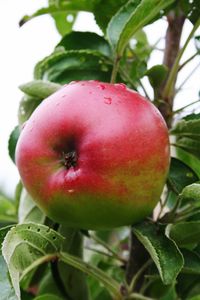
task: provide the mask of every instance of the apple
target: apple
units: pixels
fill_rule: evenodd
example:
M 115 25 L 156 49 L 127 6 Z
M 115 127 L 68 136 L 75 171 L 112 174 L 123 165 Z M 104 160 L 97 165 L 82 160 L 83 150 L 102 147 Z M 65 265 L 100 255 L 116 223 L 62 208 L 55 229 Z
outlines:
M 16 151 L 16 163 L 24 185 L 27 190 L 42 210 L 51 218 L 57 222 L 73 227 L 87 229 L 107 229 L 125 225 L 133 224 L 143 219 L 150 214 L 158 201 L 164 186 L 169 165 L 169 146 L 168 131 L 164 120 L 156 107 L 149 101 L 136 92 L 129 89 L 123 84 L 112 84 L 95 81 L 78 81 L 66 85 L 43 101 L 33 113 L 21 132 Z

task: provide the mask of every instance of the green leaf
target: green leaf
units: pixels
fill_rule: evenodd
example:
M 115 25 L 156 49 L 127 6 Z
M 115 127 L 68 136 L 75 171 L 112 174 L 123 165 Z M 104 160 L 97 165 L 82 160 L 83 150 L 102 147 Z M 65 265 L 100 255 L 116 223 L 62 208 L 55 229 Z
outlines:
M 193 138 L 185 137 L 179 137 L 176 142 L 176 146 L 181 148 L 194 155 L 200 159 L 200 138 L 197 140 Z
M 23 189 L 20 198 L 19 208 L 18 211 L 18 215 L 19 223 L 24 223 L 33 222 L 41 224 L 43 224 L 45 220 L 45 216 L 46 217 L 42 211 L 38 208 L 36 204 L 31 197 L 23 187 Z
M 110 43 L 115 51 L 119 57 L 122 56 L 124 50 L 126 46 L 133 34 L 153 20 L 158 13 L 165 8 L 174 2 L 174 0 L 129 0 L 115 15 L 111 20 L 108 26 L 107 31 L 107 35 Z
M 9 225 L 0 229 L 0 256 L 1 254 L 1 247 L 5 237 L 8 232 L 13 226 L 14 225 Z
M 10 157 L 15 164 L 15 151 L 18 139 L 20 135 L 20 130 L 19 126 L 16 126 L 11 133 L 9 138 L 8 145 L 8 149 Z
M 186 249 L 182 249 L 181 251 L 183 255 L 184 259 L 184 266 L 182 272 L 186 273 L 195 274 L 199 274 L 200 276 L 200 256 L 194 252 L 191 251 Z
M 16 207 L 13 201 L 12 201 L 5 196 L 0 194 L 0 222 L 8 222 L 15 223 L 17 220 L 16 211 Z
M 161 278 L 164 284 L 172 284 L 181 270 L 183 266 L 183 259 L 181 254 L 176 245 L 172 240 L 165 236 L 164 232 L 155 224 L 147 223 L 143 223 L 137 225 L 133 227 L 133 231 L 138 239 L 144 246 L 149 253 L 151 257 L 156 265 L 159 272 Z
M 194 208 L 195 207 L 200 207 L 200 184 L 198 183 L 193 183 L 193 184 L 186 186 L 183 190 L 180 196 L 183 200 L 187 200 L 188 203 L 190 201 Z
M 178 246 L 183 247 L 195 243 L 199 243 L 200 239 L 200 221 L 192 221 L 188 222 L 182 222 L 175 224 L 169 224 L 166 229 L 166 233 L 169 237 L 175 241 Z
M 200 11 L 199 0 L 191 0 L 193 1 L 187 0 L 180 0 L 180 5 L 182 9 L 186 15 L 193 24 L 197 21 L 200 15 Z
M 93 50 L 97 51 L 103 55 L 110 57 L 111 57 L 111 51 L 110 46 L 106 40 L 102 37 L 92 32 L 82 32 L 74 31 L 69 34 L 65 35 L 61 40 L 56 47 L 58 47 L 63 46 L 66 51 L 73 50 Z
M 147 76 L 148 76 L 151 86 L 155 89 L 159 88 L 166 77 L 168 72 L 168 68 L 164 65 L 156 65 L 152 67 L 144 74 Z
M 25 95 L 20 102 L 18 112 L 18 121 L 20 125 L 23 125 L 29 118 L 33 112 L 41 102 L 42 100 L 38 98 L 33 97 L 26 95 Z
M 77 13 L 75 13 L 71 12 L 71 13 L 62 12 L 60 13 L 55 13 L 51 14 L 51 15 L 55 22 L 56 27 L 61 36 L 63 36 L 68 33 L 72 31 L 72 28 L 74 24 L 76 19 Z
M 83 261 L 79 258 L 75 256 L 73 256 L 65 252 L 62 252 L 60 255 L 60 259 L 67 264 L 68 264 L 80 270 L 88 275 L 93 276 L 96 280 L 100 281 L 111 294 L 111 295 L 115 295 L 116 297 L 120 297 L 120 286 L 118 282 L 117 282 L 101 270 Z
M 32 223 L 26 224 L 20 224 L 10 230 L 7 234 L 4 240 L 2 250 L 3 256 L 7 264 L 11 279 L 11 281 L 18 299 L 20 299 L 20 293 L 19 282 L 22 275 L 24 277 L 26 273 L 28 273 L 30 267 L 33 263 L 35 268 L 40 263 L 47 261 L 53 257 L 55 257 L 60 250 L 62 246 L 63 242 L 63 237 L 59 234 L 53 230 L 48 227 L 43 225 L 39 225 Z M 34 264 L 36 260 L 38 264 Z M 39 258 L 39 262 L 37 261 Z
M 189 300 L 200 300 L 200 294 L 198 295 L 196 295 L 192 297 L 186 299 Z
M 59 261 L 58 266 L 59 273 L 61 278 L 62 278 L 63 284 L 67 293 L 71 299 L 85 300 L 89 300 L 89 296 L 87 284 L 86 277 L 84 273 L 70 265 L 67 264 L 62 261 Z M 83 254 L 83 239 L 82 235 L 79 230 L 69 228 L 63 225 L 61 225 L 59 229 L 59 233 L 66 238 L 65 239 L 63 246 L 62 251 L 64 251 L 80 258 L 82 258 Z M 77 286 L 79 287 L 77 290 Z
M 199 179 L 200 179 L 200 160 L 195 156 L 191 154 L 179 147 L 172 147 L 172 149 L 175 149 L 175 153 L 177 158 L 183 162 L 188 166 L 195 172 Z
M 32 300 L 63 300 L 63 299 L 55 295 L 51 294 L 45 294 L 43 295 L 37 296 L 37 297 Z
M 8 270 L 5 262 L 2 256 L 0 254 L 0 271 L 1 269 L 0 276 L 0 282 L 1 300 L 17 300 L 17 295 L 16 297 L 15 292 L 10 281 Z
M 81 0 L 71 0 L 67 1 L 63 0 L 59 0 L 57 1 L 55 0 L 50 2 L 52 4 L 47 7 L 42 8 L 38 10 L 31 15 L 26 15 L 20 20 L 19 25 L 21 26 L 25 24 L 28 21 L 36 17 L 41 16 L 47 14 L 53 14 L 70 13 L 68 12 L 73 13 L 79 11 L 87 11 L 92 12 L 94 8 L 93 1 Z
M 40 99 L 44 99 L 46 98 L 57 91 L 57 90 L 61 88 L 61 85 L 52 82 L 40 80 L 35 80 L 30 82 L 29 82 L 19 86 L 20 90 L 26 94 L 33 97 Z
M 36 79 L 47 79 L 50 81 L 57 82 L 61 84 L 68 83 L 74 80 L 87 80 L 94 79 L 102 81 L 109 81 L 111 73 L 111 67 L 106 62 L 104 57 L 99 52 L 86 50 L 67 51 L 61 50 L 63 51 L 56 51 L 52 54 L 41 61 L 36 65 L 34 75 Z
M 68 33 L 72 30 L 72 27 L 76 19 L 76 15 L 78 14 L 72 12 L 68 13 L 69 12 L 55 12 L 57 13 L 52 13 L 51 15 L 55 22 L 56 27 L 58 31 L 62 36 Z M 59 7 L 60 4 L 61 6 L 62 1 L 49 0 L 48 2 L 49 6 L 55 6 Z
M 183 118 L 176 124 L 174 128 L 172 128 L 170 132 L 172 135 L 188 137 L 198 139 L 200 138 L 200 114 L 192 114 Z
M 171 160 L 169 172 L 168 177 L 168 183 L 169 189 L 171 189 L 176 192 L 177 195 L 181 193 L 184 187 L 198 181 L 198 177 L 192 169 L 184 163 L 178 159 L 173 157 L 172 156 Z
M 109 22 L 112 17 L 120 8 L 123 5 L 128 1 L 126 0 L 103 0 L 97 0 L 99 1 L 94 1 L 95 3 L 94 7 L 93 12 L 95 16 L 95 19 L 97 23 L 104 32 L 106 31 L 106 28 Z

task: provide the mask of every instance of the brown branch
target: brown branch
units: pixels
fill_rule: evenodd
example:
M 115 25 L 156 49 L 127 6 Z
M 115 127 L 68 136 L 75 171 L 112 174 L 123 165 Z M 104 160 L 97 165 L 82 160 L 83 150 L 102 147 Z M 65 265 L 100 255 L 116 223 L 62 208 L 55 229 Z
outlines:
M 144 247 L 136 237 L 131 229 L 130 238 L 130 243 L 129 258 L 126 269 L 126 280 L 128 284 L 130 284 L 134 275 L 137 273 L 149 258 L 149 256 L 147 252 Z M 135 292 L 139 292 L 144 280 L 144 276 L 140 276 L 140 277 L 137 281 L 135 286 L 134 289 Z
M 165 49 L 164 53 L 163 64 L 167 66 L 170 71 L 176 59 L 176 58 L 180 48 L 180 41 L 183 27 L 185 19 L 185 17 L 181 11 L 178 15 L 175 11 L 171 11 L 167 16 L 168 26 L 166 33 L 165 42 Z M 172 117 L 173 105 L 175 93 L 175 88 L 176 80 L 174 81 L 173 86 L 173 90 L 174 90 L 171 96 L 167 97 L 163 97 L 162 92 L 164 88 L 167 79 L 167 77 L 165 81 L 162 85 L 160 89 L 158 94 L 159 98 L 163 100 L 158 107 L 163 116 L 166 121 L 169 128 L 171 127 Z

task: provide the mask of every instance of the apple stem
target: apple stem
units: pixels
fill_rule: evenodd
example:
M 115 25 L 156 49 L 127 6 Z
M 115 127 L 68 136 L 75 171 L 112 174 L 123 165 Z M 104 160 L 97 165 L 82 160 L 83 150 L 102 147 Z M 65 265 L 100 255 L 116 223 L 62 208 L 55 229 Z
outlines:
M 74 167 L 77 165 L 77 155 L 76 151 L 70 151 L 72 152 L 64 153 L 63 151 L 64 164 L 67 169 L 71 169 L 69 168 Z

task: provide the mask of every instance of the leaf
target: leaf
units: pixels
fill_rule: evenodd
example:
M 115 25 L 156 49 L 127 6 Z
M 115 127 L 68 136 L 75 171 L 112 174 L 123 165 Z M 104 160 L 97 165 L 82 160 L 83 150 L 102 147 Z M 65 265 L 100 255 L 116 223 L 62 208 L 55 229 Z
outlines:
M 71 12 L 71 13 L 62 12 L 60 13 L 52 13 L 51 15 L 54 20 L 56 27 L 61 36 L 63 36 L 68 33 L 72 31 L 72 28 L 74 24 L 76 19 L 77 13 L 75 13 Z
M 51 294 L 45 294 L 43 295 L 37 296 L 37 297 L 32 300 L 61 300 L 63 299 L 55 295 Z
M 17 298 L 15 294 L 15 292 L 10 281 L 8 270 L 5 262 L 2 256 L 0 254 L 0 271 L 1 269 L 0 276 L 0 286 L 1 296 L 1 300 L 17 300 Z
M 173 135 L 184 137 L 188 137 L 192 138 L 192 137 L 196 139 L 200 138 L 200 114 L 192 114 L 183 118 L 171 129 L 170 133 Z
M 185 187 L 180 195 L 182 199 L 183 200 L 187 200 L 188 203 L 190 201 L 194 208 L 195 207 L 200 207 L 200 184 L 198 183 L 194 183 Z
M 177 147 L 175 147 L 175 149 L 176 157 L 183 162 L 188 166 L 195 172 L 199 179 L 200 179 L 200 160 L 195 156 L 189 153 L 181 148 Z M 172 148 L 173 150 L 173 147 Z
M 95 19 L 97 23 L 104 32 L 106 31 L 106 28 L 109 22 L 112 17 L 120 8 L 123 5 L 128 1 L 126 0 L 103 0 L 97 0 L 99 1 L 95 1 L 94 6 L 93 12 L 95 16 Z
M 191 0 L 193 1 L 187 0 L 180 0 L 180 5 L 182 9 L 186 15 L 193 24 L 197 21 L 200 15 L 200 11 L 199 0 Z
M 44 214 L 37 206 L 35 202 L 33 201 L 31 197 L 25 189 L 24 187 L 23 189 L 20 198 L 20 202 L 18 211 L 18 215 L 19 223 L 24 223 L 33 222 L 41 224 L 43 224 L 46 216 Z
M 69 296 L 69 298 L 73 299 L 84 300 L 88 300 L 89 296 L 86 278 L 85 274 L 79 270 L 61 261 L 58 262 L 58 267 L 59 273 L 66 291 Z M 80 258 L 82 258 L 83 254 L 83 239 L 82 235 L 79 230 L 68 228 L 67 226 L 61 225 L 59 229 L 59 233 L 66 238 L 65 239 L 63 246 L 62 251 L 64 251 Z M 79 287 L 77 290 L 77 286 Z
M 181 251 L 183 255 L 184 259 L 184 266 L 182 272 L 186 273 L 195 274 L 199 274 L 200 276 L 200 256 L 196 254 L 196 253 L 186 249 L 182 249 Z
M 2 250 L 3 256 L 7 264 L 11 279 L 11 281 L 18 299 L 20 299 L 20 292 L 19 283 L 21 275 L 25 276 L 24 271 L 28 272 L 30 265 L 34 263 L 37 260 L 43 258 L 44 260 L 38 261 L 41 263 L 45 261 L 56 255 L 58 251 L 60 251 L 63 241 L 63 237 L 59 234 L 53 230 L 48 227 L 43 225 L 39 225 L 32 223 L 26 224 L 20 224 L 10 230 L 7 234 L 4 240 Z
M 73 31 L 63 37 L 56 47 L 58 47 L 63 46 L 66 51 L 73 50 L 93 50 L 97 51 L 103 55 L 108 56 L 106 57 L 111 57 L 111 51 L 110 46 L 106 40 L 102 37 L 95 33 L 91 32 L 85 32 Z
M 179 247 L 184 247 L 191 244 L 195 243 L 199 243 L 200 239 L 200 221 L 191 221 L 189 222 L 182 222 L 175 224 L 169 224 L 166 229 L 166 233 L 170 238 L 174 240 Z
M 61 85 L 52 82 L 40 80 L 35 80 L 30 82 L 29 82 L 19 86 L 20 90 L 26 94 L 33 97 L 40 99 L 44 99 L 51 95 L 61 88 Z
M 183 266 L 183 259 L 181 254 L 176 245 L 172 240 L 165 236 L 161 229 L 155 224 L 147 223 L 143 223 L 137 225 L 133 227 L 133 231 L 138 239 L 144 246 L 149 253 L 151 257 L 156 265 L 159 272 L 161 278 L 164 284 L 172 284 L 181 270 Z
M 193 138 L 185 137 L 179 137 L 176 142 L 176 146 L 181 148 L 194 155 L 198 158 L 200 159 L 200 137 L 199 140 Z
M 0 229 L 0 257 L 1 255 L 1 247 L 4 239 L 9 230 L 13 227 L 13 225 L 9 225 Z
M 68 33 L 72 30 L 72 27 L 76 19 L 76 15 L 78 14 L 72 12 L 68 13 L 69 12 L 55 12 L 57 13 L 52 13 L 51 15 L 55 22 L 56 27 L 58 31 L 62 36 Z M 59 1 L 56 2 L 56 0 L 49 0 L 48 2 L 49 6 L 54 6 L 54 5 L 58 7 L 61 3 L 61 1 L 57 2 Z
M 72 51 L 63 51 L 56 51 L 52 54 L 41 61 L 36 65 L 34 75 L 36 79 L 47 79 L 50 81 L 57 82 L 61 84 L 68 83 L 74 80 L 87 80 L 94 79 L 102 81 L 109 81 L 111 73 L 111 67 L 106 62 L 103 56 L 99 52 L 86 50 Z
M 8 145 L 8 149 L 10 157 L 15 164 L 15 151 L 18 139 L 20 135 L 20 130 L 19 126 L 16 126 L 11 133 L 9 138 Z
M 171 160 L 169 172 L 168 177 L 168 181 L 169 189 L 171 189 L 177 193 L 175 194 L 179 194 L 182 192 L 183 188 L 199 180 L 198 179 L 198 178 L 194 171 L 191 168 L 181 161 L 179 159 L 172 157 Z
M 92 12 L 94 8 L 93 1 L 81 0 L 70 0 L 66 2 L 65 0 L 55 0 L 50 2 L 52 4 L 47 7 L 42 8 L 38 10 L 31 15 L 26 15 L 20 20 L 19 25 L 21 26 L 25 24 L 28 21 L 36 17 L 41 16 L 47 14 L 60 14 L 65 12 L 69 12 L 86 11 Z
M 120 297 L 120 286 L 118 282 L 117 282 L 101 270 L 83 261 L 79 258 L 75 256 L 73 256 L 65 252 L 61 252 L 60 257 L 61 260 L 67 264 L 68 264 L 80 270 L 88 275 L 93 276 L 96 280 L 100 281 L 111 294 L 111 295 L 115 295 L 116 297 Z
M 5 196 L 0 194 L 0 222 L 8 222 L 15 223 L 17 221 L 16 210 L 15 204 L 9 199 Z
M 159 88 L 166 77 L 168 72 L 168 68 L 164 65 L 156 65 L 152 67 L 144 74 L 147 76 L 148 76 L 151 86 L 155 89 Z
M 200 294 L 198 295 L 196 295 L 192 297 L 186 299 L 189 300 L 200 300 Z
M 174 0 L 129 0 L 113 17 L 108 25 L 107 32 L 108 39 L 114 50 L 117 54 L 117 56 L 121 57 L 126 46 L 133 34 L 153 20 L 158 13 L 165 8 L 174 2 Z
M 25 95 L 20 102 L 18 112 L 18 120 L 20 125 L 23 125 L 29 118 L 33 112 L 41 102 L 42 101 L 41 99 L 26 95 Z

